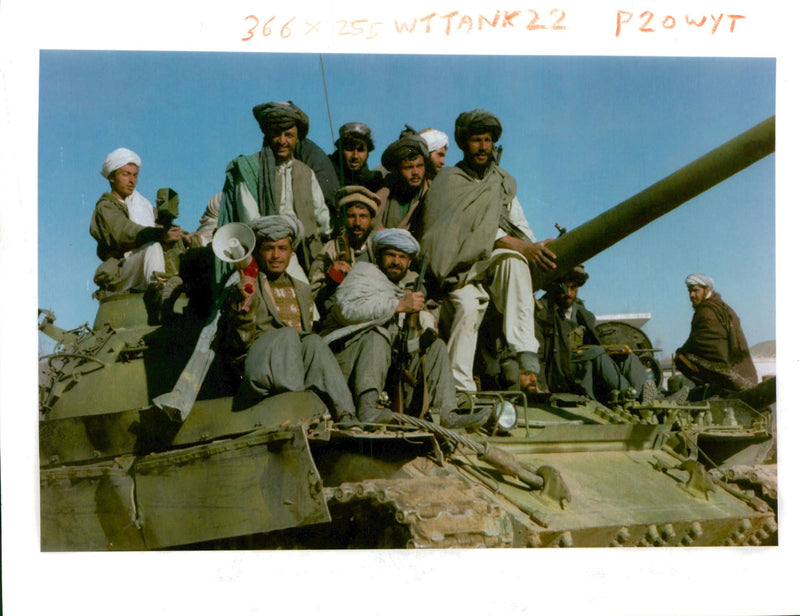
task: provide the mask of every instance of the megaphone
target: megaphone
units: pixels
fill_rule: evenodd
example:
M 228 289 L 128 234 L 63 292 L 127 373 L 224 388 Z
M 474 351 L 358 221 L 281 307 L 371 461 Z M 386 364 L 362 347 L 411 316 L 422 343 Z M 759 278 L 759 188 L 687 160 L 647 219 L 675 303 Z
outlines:
M 217 258 L 224 262 L 236 264 L 242 261 L 249 262 L 249 258 L 255 247 L 256 239 L 253 230 L 246 224 L 239 222 L 232 222 L 224 225 L 216 230 L 212 242 L 212 249 Z

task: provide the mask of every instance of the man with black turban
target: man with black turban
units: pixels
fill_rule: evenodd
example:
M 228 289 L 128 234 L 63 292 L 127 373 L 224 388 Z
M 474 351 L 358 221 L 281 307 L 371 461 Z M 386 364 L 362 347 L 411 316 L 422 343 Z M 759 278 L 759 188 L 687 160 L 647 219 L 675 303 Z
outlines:
M 538 301 L 535 311 L 536 334 L 540 341 L 539 357 L 543 364 L 543 371 L 549 391 L 577 393 L 607 404 L 613 391 L 635 390 L 635 397 L 642 398 L 644 393 L 652 398 L 658 395 L 658 387 L 647 379 L 646 370 L 636 355 L 629 353 L 619 363 L 607 354 L 595 329 L 595 316 L 577 296 L 579 288 L 583 286 L 590 276 L 580 264 L 546 287 L 546 294 Z M 646 382 L 652 384 L 652 391 L 644 392 Z
M 223 304 L 222 322 L 220 339 L 223 351 L 234 358 L 232 363 L 242 366 L 243 377 L 241 397 L 249 402 L 277 393 L 310 389 L 319 394 L 331 409 L 336 420 L 347 427 L 355 424 L 355 411 L 351 395 L 337 363 L 329 348 L 319 336 L 312 333 L 312 303 L 309 285 L 287 274 L 287 267 L 295 249 L 303 239 L 303 225 L 296 217 L 289 215 L 271 215 L 254 218 L 249 223 L 257 238 L 253 256 L 258 267 L 257 279 L 248 285 L 244 278 L 236 285 L 231 286 Z
M 399 138 L 387 147 L 381 158 L 381 164 L 388 172 L 383 186 L 377 193 L 381 199 L 382 204 L 376 222 L 376 228 L 401 228 L 409 231 L 418 239 L 421 229 L 421 204 L 435 173 L 435 168 L 430 158 L 426 141 L 412 128 L 406 125 Z
M 262 150 L 252 155 L 242 155 L 228 163 L 219 212 L 218 228 L 233 220 L 246 223 L 260 216 L 282 214 L 292 214 L 302 221 L 306 235 L 290 268 L 292 275 L 304 279 L 312 261 L 322 245 L 322 238 L 331 232 L 330 214 L 317 176 L 311 168 L 295 157 L 295 149 L 308 135 L 309 123 L 307 115 L 290 101 L 261 104 L 253 107 L 253 113 L 264 135 Z M 221 266 L 217 276 L 218 282 L 225 277 Z M 322 152 L 325 163 L 330 164 Z
M 502 317 L 504 337 L 519 362 L 526 389 L 535 389 L 535 375 L 539 370 L 537 355 L 538 343 L 534 334 L 533 293 L 529 267 L 533 266 L 545 272 L 555 268 L 555 254 L 545 247 L 549 240 L 536 242 L 516 195 L 516 183 L 513 177 L 497 165 L 498 151 L 495 146 L 503 130 L 499 119 L 487 111 L 478 109 L 458 115 L 455 125 L 455 140 L 464 158 L 453 167 L 446 167 L 438 172 L 425 198 L 422 216 L 422 250 L 430 255 L 430 268 L 445 296 L 440 317 L 440 330 L 446 336 L 457 389 L 474 392 L 473 363 L 477 344 L 478 330 L 490 301 Z
M 721 298 L 714 290 L 714 280 L 700 272 L 687 277 L 685 282 L 694 311 L 689 337 L 675 355 L 675 366 L 696 385 L 707 385 L 715 390 L 708 394 L 745 390 L 757 384 L 757 375 L 741 325 L 739 317 Z
M 333 306 L 324 325 L 326 332 L 325 338 L 331 345 L 357 401 L 358 417 L 361 422 L 375 424 L 391 422 L 391 410 L 379 406 L 380 393 L 385 389 L 393 391 L 392 382 L 402 387 L 406 411 L 420 416 L 434 410 L 439 413 L 442 425 L 453 428 L 481 426 L 488 418 L 489 410 L 473 415 L 458 415 L 455 389 L 445 344 L 423 322 L 424 292 L 405 288 L 417 277 L 408 268 L 419 250 L 419 244 L 407 230 L 394 228 L 377 231 L 372 238 L 378 263 L 357 262 L 335 292 Z M 401 366 L 392 351 L 404 322 L 414 314 L 419 314 L 421 334 L 409 343 L 409 362 Z M 427 391 L 430 396 L 430 409 L 426 408 Z

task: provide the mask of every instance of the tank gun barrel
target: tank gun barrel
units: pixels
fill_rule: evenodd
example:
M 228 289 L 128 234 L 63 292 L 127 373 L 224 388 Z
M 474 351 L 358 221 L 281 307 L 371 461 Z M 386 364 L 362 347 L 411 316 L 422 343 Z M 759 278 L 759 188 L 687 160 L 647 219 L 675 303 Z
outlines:
M 575 266 L 584 262 L 653 221 L 775 151 L 775 116 L 772 116 L 645 189 L 594 218 L 555 239 L 547 247 L 557 255 L 557 268 L 546 274 L 532 268 L 533 286 L 534 290 L 540 289 Z

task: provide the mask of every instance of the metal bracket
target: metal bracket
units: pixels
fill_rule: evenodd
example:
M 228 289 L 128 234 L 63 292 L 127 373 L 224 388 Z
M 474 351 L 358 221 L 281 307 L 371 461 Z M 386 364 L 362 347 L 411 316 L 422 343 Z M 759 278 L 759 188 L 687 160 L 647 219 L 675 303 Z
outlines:
M 567 486 L 558 470 L 551 466 L 544 465 L 537 469 L 536 474 L 543 478 L 544 484 L 542 490 L 542 494 L 548 498 L 556 502 L 562 510 L 565 509 L 565 502 L 571 502 L 571 494 Z

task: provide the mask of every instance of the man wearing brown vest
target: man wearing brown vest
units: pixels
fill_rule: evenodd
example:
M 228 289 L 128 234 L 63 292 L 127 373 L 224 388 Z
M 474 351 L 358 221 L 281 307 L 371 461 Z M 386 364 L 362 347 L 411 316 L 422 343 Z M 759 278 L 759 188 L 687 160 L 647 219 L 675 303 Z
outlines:
M 308 135 L 309 121 L 305 113 L 290 101 L 265 103 L 254 107 L 253 113 L 264 135 L 262 150 L 252 155 L 242 155 L 230 162 L 226 170 L 226 178 L 220 206 L 219 227 L 229 222 L 237 221 L 247 223 L 258 216 L 281 214 L 294 215 L 301 221 L 306 231 L 306 236 L 289 268 L 290 273 L 303 279 L 322 244 L 322 239 L 331 233 L 330 214 L 319 183 L 312 169 L 294 157 L 296 146 Z

